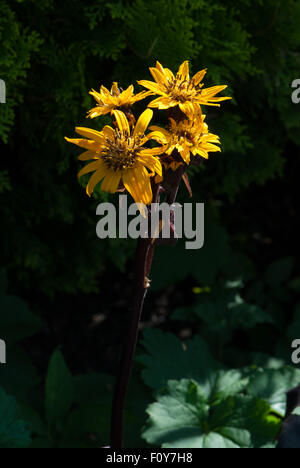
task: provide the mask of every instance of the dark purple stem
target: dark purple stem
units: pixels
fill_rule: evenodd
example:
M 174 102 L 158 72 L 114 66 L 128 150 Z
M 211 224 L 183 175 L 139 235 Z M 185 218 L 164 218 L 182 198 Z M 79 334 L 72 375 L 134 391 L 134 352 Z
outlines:
M 115 387 L 112 407 L 111 430 L 111 437 L 110 448 L 122 448 L 123 444 L 123 425 L 125 401 L 130 377 L 132 364 L 136 346 L 138 332 L 138 328 L 145 296 L 147 290 L 145 282 L 145 273 L 147 257 L 149 246 L 149 239 L 145 239 L 139 238 L 137 246 L 135 261 L 135 273 L 134 277 L 135 291 L 133 299 L 133 304 L 129 327 L 120 362 L 120 366 Z
M 115 386 L 112 407 L 110 443 L 110 448 L 123 448 L 123 429 L 124 411 L 133 360 L 136 347 L 138 332 L 138 328 L 143 306 L 144 300 L 148 288 L 148 284 L 147 278 L 150 271 L 152 261 L 154 246 L 150 237 L 148 238 L 139 238 L 135 255 L 134 272 L 134 291 L 131 310 L 129 327 L 123 349 L 119 366 L 119 370 Z M 158 202 L 159 192 L 159 185 L 153 185 L 153 202 Z

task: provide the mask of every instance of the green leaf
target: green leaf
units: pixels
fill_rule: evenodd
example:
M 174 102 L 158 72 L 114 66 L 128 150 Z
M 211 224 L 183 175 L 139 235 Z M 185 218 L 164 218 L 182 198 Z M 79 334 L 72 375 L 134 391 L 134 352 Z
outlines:
M 80 404 L 88 402 L 86 401 L 103 402 L 103 398 L 109 397 L 108 401 L 110 402 L 111 396 L 113 389 L 114 382 L 114 378 L 108 374 L 96 373 L 87 373 L 89 374 L 78 375 L 73 377 L 74 393 L 74 402 Z
M 0 379 L 0 384 L 8 394 L 12 394 L 16 397 L 18 401 L 26 402 L 30 399 L 33 389 L 39 384 L 40 380 L 38 374 L 29 357 L 20 346 L 15 345 L 14 348 L 8 347 L 7 351 L 8 361 L 8 365 L 1 366 Z
M 258 369 L 252 374 L 247 390 L 248 394 L 262 399 L 268 402 L 272 408 L 274 410 L 278 412 L 282 415 L 284 415 L 286 407 L 286 392 L 292 388 L 300 384 L 300 369 L 289 366 L 284 366 L 278 369 Z
M 0 307 L 1 311 L 0 320 L 0 324 L 1 338 L 5 339 L 10 344 L 33 335 L 41 328 L 41 320 L 30 311 L 26 303 L 22 300 L 14 296 L 0 295 Z
M 257 305 L 246 303 L 238 291 L 244 285 L 239 281 L 231 281 L 211 288 L 210 292 L 197 295 L 197 303 L 189 307 L 176 309 L 172 317 L 173 319 L 193 322 L 197 322 L 199 317 L 204 322 L 202 335 L 206 336 L 211 333 L 213 340 L 217 335 L 219 338 L 219 342 L 224 344 L 230 340 L 234 330 L 239 329 L 246 329 L 253 328 L 255 325 L 263 323 L 273 323 L 270 315 Z
M 38 412 L 30 406 L 26 405 L 19 405 L 17 412 L 17 416 L 21 419 L 26 421 L 30 426 L 30 428 L 34 436 L 36 435 L 43 436 L 41 437 L 47 436 L 47 430 L 44 422 Z
M 167 387 L 158 394 L 157 402 L 150 405 L 147 411 L 149 416 L 148 427 L 143 431 L 143 436 L 149 443 L 167 448 L 245 448 L 251 446 L 251 438 L 250 434 L 247 430 L 232 426 L 221 425 L 227 415 L 222 408 L 221 412 L 211 420 L 210 415 L 210 408 L 202 394 L 202 392 L 197 383 L 191 380 L 184 379 L 180 381 L 169 381 Z M 231 406 L 230 410 L 235 410 Z
M 208 376 L 215 374 L 215 370 L 219 368 L 219 365 L 210 354 L 206 344 L 198 337 L 183 343 L 175 336 L 169 333 L 164 333 L 158 329 L 145 329 L 142 343 L 149 354 L 139 356 L 136 360 L 142 363 L 146 367 L 141 374 L 147 386 L 156 389 L 160 389 L 171 379 L 192 378 L 200 382 L 206 382 Z
M 30 432 L 28 428 L 28 424 L 22 420 L 18 419 L 17 414 L 17 406 L 16 401 L 13 397 L 9 396 L 0 387 L 0 412 L 1 416 L 0 421 L 0 448 L 26 448 L 30 445 L 31 441 Z
M 143 432 L 143 436 L 149 443 L 169 448 L 259 448 L 271 444 L 279 429 L 281 422 L 280 418 L 274 416 L 268 403 L 260 399 L 243 395 L 233 395 L 226 397 L 226 392 L 223 393 L 223 399 L 213 406 L 209 405 L 209 397 L 204 397 L 201 385 L 191 380 L 184 379 L 180 381 L 169 381 L 166 387 L 158 393 L 157 401 L 149 406 L 147 410 L 149 417 L 147 426 Z
M 268 268 L 265 275 L 267 283 L 272 286 L 277 286 L 288 281 L 290 277 L 296 260 L 292 257 L 287 257 L 285 258 L 279 259 L 272 263 Z
M 111 407 L 114 384 L 114 379 L 111 375 L 94 373 L 90 373 L 85 375 L 80 375 L 73 377 L 74 387 L 74 400 L 79 406 L 70 414 L 64 427 L 64 436 L 69 438 L 88 442 L 86 435 L 90 433 L 96 435 L 98 446 L 108 444 Z M 125 411 L 124 417 L 126 429 L 124 436 L 124 442 L 126 447 L 136 447 L 145 446 L 145 442 L 140 438 L 140 428 L 145 424 L 146 408 L 151 400 L 151 394 L 148 388 L 144 384 L 140 376 L 140 365 L 135 364 L 132 372 Z
M 240 395 L 232 396 L 224 400 L 216 407 L 211 419 L 211 426 L 216 427 L 223 426 L 244 429 L 248 430 L 251 435 L 251 446 L 255 448 L 261 448 L 268 444 L 272 443 L 278 432 L 282 422 L 282 419 L 273 413 L 269 404 L 264 400 L 250 396 Z
M 51 357 L 46 378 L 46 394 L 45 403 L 46 417 L 49 424 L 52 425 L 64 419 L 70 408 L 73 402 L 73 386 L 71 373 L 67 367 L 62 354 L 59 350 L 56 350 Z
M 189 250 L 185 249 L 185 239 L 179 241 L 171 251 L 169 246 L 161 246 L 154 258 L 153 265 L 152 275 L 153 280 L 152 285 L 154 290 L 162 289 L 184 279 L 189 275 L 206 285 L 212 284 L 217 274 L 226 263 L 229 257 L 229 250 L 228 237 L 226 231 L 217 223 L 211 219 L 211 216 L 208 212 L 205 216 L 205 240 L 204 245 L 201 249 L 195 250 Z
M 107 445 L 109 438 L 110 419 L 111 409 L 110 405 L 105 399 L 101 402 L 87 402 L 74 409 L 67 417 L 64 424 L 64 437 L 67 437 L 69 441 L 73 440 L 84 442 L 89 442 L 89 434 L 98 439 L 98 445 Z

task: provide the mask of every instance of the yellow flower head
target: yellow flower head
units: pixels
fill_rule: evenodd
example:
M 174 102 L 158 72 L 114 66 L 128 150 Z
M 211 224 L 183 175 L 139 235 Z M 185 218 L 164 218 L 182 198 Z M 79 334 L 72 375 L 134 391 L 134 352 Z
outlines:
M 149 130 L 153 130 L 149 135 L 150 138 L 154 139 L 160 143 L 167 146 L 165 153 L 170 156 L 175 149 L 176 149 L 185 163 L 189 165 L 191 154 L 195 156 L 199 155 L 207 159 L 208 157 L 208 152 L 212 152 L 221 151 L 220 147 L 215 145 L 214 143 L 220 144 L 219 137 L 216 135 L 209 132 L 207 124 L 204 122 L 205 116 L 200 113 L 194 114 L 196 115 L 189 114 L 189 118 L 178 122 L 171 118 L 169 119 L 170 123 L 169 130 L 156 126 L 151 126 Z M 175 166 L 176 168 L 178 165 L 178 161 Z
M 145 98 L 152 93 L 144 91 L 134 95 L 134 88 L 131 84 L 126 90 L 122 91 L 119 89 L 117 81 L 112 84 L 111 91 L 102 85 L 99 93 L 94 90 L 90 91 L 90 93 L 95 99 L 97 103 L 97 106 L 91 109 L 88 113 L 88 118 L 93 118 L 113 112 L 115 110 L 125 109 L 130 107 L 136 102 Z
M 140 116 L 133 130 L 130 128 L 129 123 L 125 115 L 122 111 L 114 110 L 113 114 L 116 120 L 116 130 L 109 126 L 105 126 L 101 132 L 92 129 L 80 127 L 76 128 L 76 132 L 86 138 L 80 139 L 72 139 L 66 138 L 67 141 L 88 150 L 79 156 L 81 161 L 94 160 L 79 172 L 78 177 L 93 172 L 86 188 L 86 192 L 90 197 L 98 183 L 102 180 L 101 189 L 106 192 L 112 193 L 116 192 L 119 188 L 125 187 L 132 196 L 136 203 L 141 203 L 148 205 L 152 200 L 152 191 L 150 182 L 150 178 L 156 174 L 162 176 L 162 169 L 161 164 L 156 155 L 161 154 L 164 150 L 162 147 L 158 148 L 146 148 L 142 146 L 150 139 L 145 133 L 153 114 L 151 110 L 147 109 Z
M 232 98 L 229 97 L 215 97 L 218 93 L 227 87 L 226 85 L 212 87 L 203 89 L 203 84 L 201 82 L 206 73 L 206 69 L 198 71 L 191 79 L 189 73 L 189 64 L 187 60 L 180 65 L 176 76 L 168 68 L 164 68 L 159 62 L 156 62 L 156 67 L 151 67 L 150 70 L 155 82 L 143 80 L 137 82 L 155 94 L 161 95 L 150 103 L 149 107 L 161 109 L 167 109 L 178 105 L 183 113 L 191 112 L 194 107 L 195 110 L 199 109 L 199 105 L 204 105 L 219 106 L 218 102 Z

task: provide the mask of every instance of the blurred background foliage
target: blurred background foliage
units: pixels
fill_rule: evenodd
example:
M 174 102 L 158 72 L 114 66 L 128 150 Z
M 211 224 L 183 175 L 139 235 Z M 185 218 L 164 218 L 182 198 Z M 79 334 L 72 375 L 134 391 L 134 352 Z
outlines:
M 300 383 L 299 369 L 291 365 L 291 341 L 300 337 L 297 207 L 300 135 L 299 128 L 299 107 L 291 102 L 291 82 L 300 76 L 300 3 L 295 0 L 215 0 L 154 0 L 112 1 L 0 0 L 0 78 L 6 81 L 8 103 L 0 105 L 0 208 L 1 212 L 0 291 L 0 337 L 7 342 L 8 365 L 0 365 L 0 447 L 94 447 L 107 444 L 111 395 L 121 344 L 128 320 L 127 311 L 131 291 L 133 240 L 98 240 L 95 234 L 96 208 L 99 201 L 115 199 L 98 192 L 90 200 L 75 177 L 80 166 L 73 148 L 65 143 L 63 137 L 73 135 L 75 125 L 87 125 L 85 116 L 92 103 L 88 90 L 117 81 L 123 88 L 149 76 L 148 67 L 158 61 L 175 70 L 184 59 L 190 60 L 192 72 L 208 67 L 206 86 L 226 83 L 233 100 L 223 104 L 221 109 L 206 108 L 211 130 L 221 136 L 222 152 L 189 173 L 194 201 L 205 202 L 205 247 L 198 251 L 185 251 L 183 243 L 157 249 L 152 275 L 152 287 L 146 302 L 139 345 L 126 412 L 126 446 L 207 447 L 272 447 L 285 411 L 285 391 Z M 87 123 L 100 129 L 106 118 Z M 179 200 L 190 201 L 185 189 L 181 188 Z M 136 104 L 136 111 L 143 109 L 143 102 Z

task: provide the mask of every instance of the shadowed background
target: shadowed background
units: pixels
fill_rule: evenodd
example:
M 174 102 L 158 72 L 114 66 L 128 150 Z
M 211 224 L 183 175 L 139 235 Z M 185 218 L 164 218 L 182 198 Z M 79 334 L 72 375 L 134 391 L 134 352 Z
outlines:
M 106 117 L 87 121 L 85 117 L 93 102 L 87 91 L 117 81 L 123 89 L 133 82 L 136 91 L 142 90 L 135 81 L 150 78 L 148 69 L 157 60 L 175 72 L 184 60 L 189 59 L 192 73 L 208 67 L 204 86 L 228 84 L 228 89 L 221 94 L 234 97 L 217 108 L 205 107 L 210 130 L 221 137 L 222 153 L 214 154 L 198 168 L 189 170 L 194 201 L 205 203 L 205 247 L 198 251 L 185 251 L 181 242 L 175 247 L 157 248 L 152 274 L 152 287 L 147 297 L 141 327 L 150 328 L 139 343 L 138 355 L 144 354 L 135 365 L 127 413 L 127 446 L 135 447 L 150 444 L 177 443 L 174 432 L 161 441 L 154 436 L 155 417 L 141 439 L 141 428 L 146 422 L 145 408 L 156 399 L 152 391 L 163 388 L 168 379 L 195 378 L 199 383 L 188 364 L 182 361 L 180 371 L 168 374 L 173 359 L 170 340 L 181 349 L 180 340 L 198 340 L 199 353 L 190 356 L 195 368 L 208 366 L 217 360 L 223 370 L 255 365 L 274 369 L 269 360 L 276 359 L 276 370 L 290 363 L 291 341 L 300 337 L 298 241 L 297 216 L 300 133 L 299 128 L 300 105 L 291 102 L 291 82 L 300 76 L 300 3 L 295 1 L 165 0 L 108 1 L 0 0 L 0 79 L 6 80 L 7 104 L 0 104 L 0 194 L 1 232 L 0 269 L 0 339 L 6 339 L 8 364 L 0 366 L 0 407 L 10 408 L 16 424 L 10 431 L 0 426 L 0 446 L 65 447 L 93 447 L 107 442 L 111 391 L 128 317 L 127 312 L 131 292 L 132 260 L 135 242 L 130 240 L 99 240 L 96 236 L 96 207 L 99 202 L 117 199 L 98 190 L 91 200 L 84 192 L 86 178 L 77 181 L 79 151 L 64 141 L 64 136 L 73 137 L 75 125 L 99 129 L 110 120 Z M 295 365 L 286 385 L 300 383 Z M 180 190 L 178 201 L 191 201 L 184 185 Z M 133 107 L 138 114 L 145 108 L 145 100 Z M 200 361 L 205 346 L 211 359 Z M 161 358 L 165 366 L 157 370 L 155 364 Z M 193 387 L 181 391 L 194 393 Z M 158 378 L 166 372 L 165 382 Z

